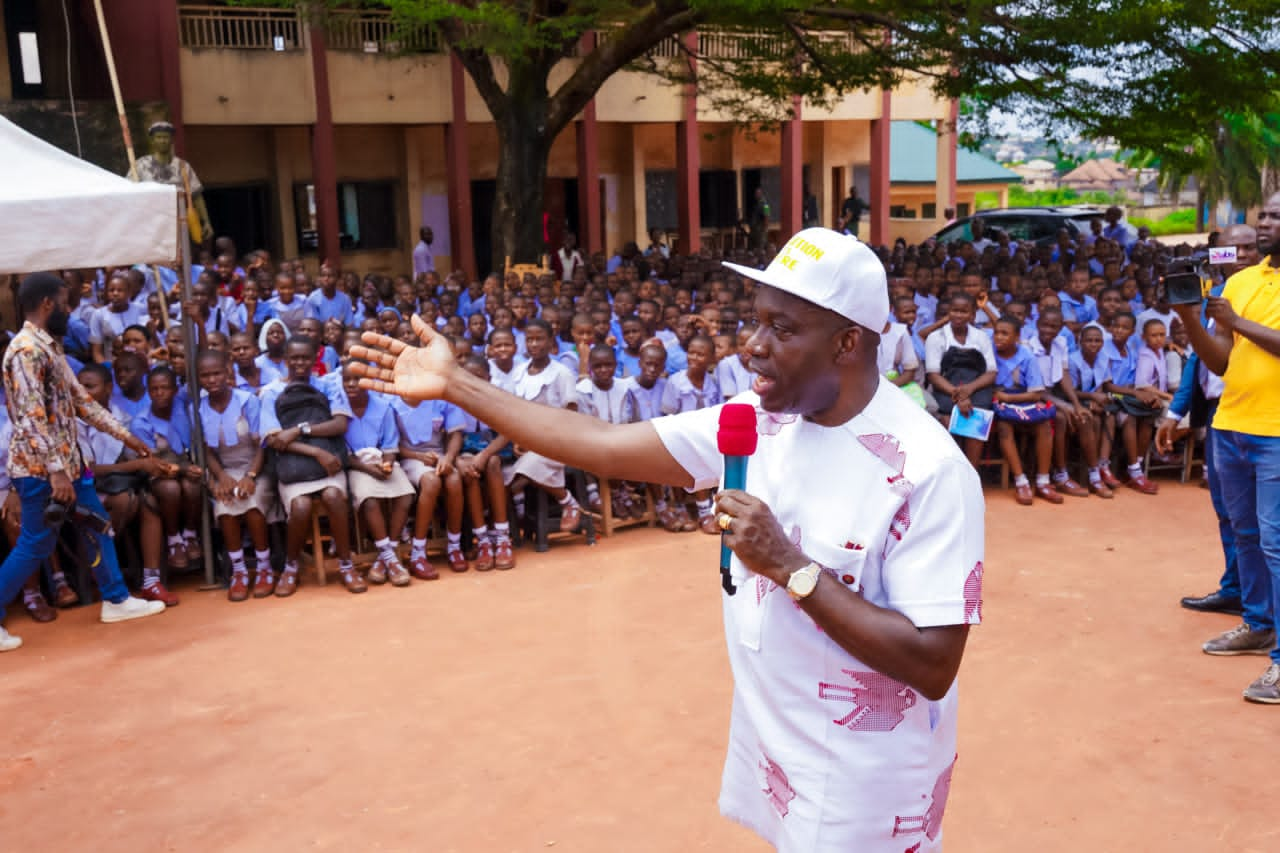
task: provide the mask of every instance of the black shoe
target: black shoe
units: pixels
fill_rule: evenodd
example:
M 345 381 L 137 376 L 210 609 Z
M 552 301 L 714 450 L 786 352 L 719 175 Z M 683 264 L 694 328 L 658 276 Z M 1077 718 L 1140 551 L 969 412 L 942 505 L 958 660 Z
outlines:
M 1226 597 L 1219 590 L 1203 597 L 1185 597 L 1181 599 L 1181 606 L 1187 609 L 1202 612 L 1212 612 L 1242 616 L 1243 612 L 1240 598 Z

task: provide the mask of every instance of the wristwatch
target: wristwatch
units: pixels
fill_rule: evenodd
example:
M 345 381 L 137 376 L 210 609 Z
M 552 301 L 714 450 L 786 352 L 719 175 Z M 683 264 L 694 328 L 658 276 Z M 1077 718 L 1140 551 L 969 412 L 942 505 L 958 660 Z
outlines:
M 310 436 L 312 431 L 310 422 L 302 422 L 299 426 L 300 433 L 304 436 Z
M 793 599 L 799 601 L 809 596 L 816 588 L 822 569 L 818 564 L 812 562 L 802 568 L 793 572 L 790 577 L 786 586 L 787 591 Z

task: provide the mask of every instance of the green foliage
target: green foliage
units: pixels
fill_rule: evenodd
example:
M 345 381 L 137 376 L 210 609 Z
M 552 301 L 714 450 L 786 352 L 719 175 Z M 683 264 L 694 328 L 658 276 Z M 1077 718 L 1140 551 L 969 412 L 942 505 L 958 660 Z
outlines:
M 1091 191 L 1082 193 L 1070 188 L 1061 188 L 1038 190 L 1028 190 L 1016 184 L 1009 187 L 1009 206 L 1066 206 L 1083 204 L 1098 205 L 1124 205 L 1128 197 L 1122 192 L 1109 193 L 1098 191 Z
M 1141 217 L 1129 217 L 1128 221 L 1136 227 L 1146 226 L 1151 229 L 1152 236 L 1160 236 L 1197 233 L 1196 211 L 1192 209 L 1184 209 L 1175 211 L 1159 219 L 1154 220 Z

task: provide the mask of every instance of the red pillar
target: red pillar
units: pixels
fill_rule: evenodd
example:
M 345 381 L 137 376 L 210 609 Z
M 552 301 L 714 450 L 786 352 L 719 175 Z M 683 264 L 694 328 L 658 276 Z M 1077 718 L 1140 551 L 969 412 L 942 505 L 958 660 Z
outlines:
M 803 144 L 801 111 L 802 107 L 801 98 L 797 95 L 793 100 L 792 117 L 781 126 L 782 145 L 781 182 L 780 243 L 784 242 L 801 229 L 803 216 L 802 182 L 803 178 Z
M 699 183 L 700 159 L 696 85 L 691 83 L 685 87 L 682 121 L 677 123 L 676 134 L 678 184 L 679 252 L 683 254 L 698 254 L 701 249 L 701 227 Z M 695 30 L 685 36 L 686 45 L 691 55 L 696 55 L 698 47 L 698 36 Z M 689 60 L 693 71 L 693 60 Z M 643 192 L 642 186 L 636 192 Z
M 601 205 L 599 181 L 599 145 L 595 103 L 593 98 L 584 109 L 581 120 L 576 123 L 576 136 L 579 207 L 579 227 L 578 242 L 586 253 L 604 251 L 601 215 Z M 582 50 L 585 55 L 596 48 L 596 33 L 590 32 L 583 35 Z
M 472 228 L 473 224 L 471 186 L 468 157 L 468 141 L 466 103 L 465 70 L 457 54 L 451 52 L 451 96 L 452 110 L 451 123 L 446 129 L 446 163 L 453 268 L 462 270 L 470 281 L 478 277 Z
M 318 238 L 318 255 L 321 262 L 340 264 L 341 253 L 339 231 L 335 143 L 327 65 L 326 37 L 323 23 L 313 22 L 310 31 L 311 52 L 315 93 L 316 120 L 312 128 L 312 183 L 314 187 Z
M 871 155 L 870 224 L 869 243 L 873 245 L 887 244 L 889 234 L 890 168 L 891 89 L 883 89 L 881 96 L 881 117 L 871 122 Z
M 949 160 L 950 167 L 948 171 L 949 179 L 946 189 L 947 207 L 955 210 L 957 203 L 957 166 L 958 122 L 959 108 L 958 99 L 953 98 L 950 102 L 948 119 L 950 132 L 949 147 L 946 155 Z M 939 210 L 937 215 L 942 216 L 943 211 Z

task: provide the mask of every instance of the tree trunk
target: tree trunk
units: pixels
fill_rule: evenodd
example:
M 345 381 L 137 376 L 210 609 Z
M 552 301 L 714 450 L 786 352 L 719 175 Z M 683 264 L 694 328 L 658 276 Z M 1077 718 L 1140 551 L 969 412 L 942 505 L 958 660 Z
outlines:
M 1196 209 L 1196 233 L 1205 233 L 1206 215 L 1205 206 L 1207 201 L 1205 192 L 1203 186 L 1203 179 L 1198 179 Z
M 499 154 L 492 225 L 493 269 L 501 272 L 508 258 L 512 263 L 536 263 L 546 250 L 543 237 L 544 198 L 550 148 L 555 136 L 546 122 L 549 102 L 544 78 L 530 88 L 534 91 L 511 95 L 505 120 L 497 123 Z

